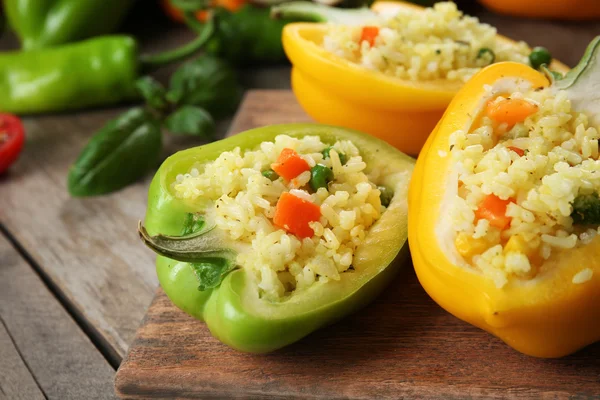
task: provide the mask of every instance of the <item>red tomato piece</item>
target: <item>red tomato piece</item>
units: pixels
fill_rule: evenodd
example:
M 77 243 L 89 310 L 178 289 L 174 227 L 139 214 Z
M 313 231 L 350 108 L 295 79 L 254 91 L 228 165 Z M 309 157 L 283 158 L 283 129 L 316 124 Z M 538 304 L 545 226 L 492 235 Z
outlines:
M 23 125 L 18 117 L 10 114 L 0 114 L 0 174 L 7 170 L 10 165 L 16 161 L 23 147 L 25 138 Z

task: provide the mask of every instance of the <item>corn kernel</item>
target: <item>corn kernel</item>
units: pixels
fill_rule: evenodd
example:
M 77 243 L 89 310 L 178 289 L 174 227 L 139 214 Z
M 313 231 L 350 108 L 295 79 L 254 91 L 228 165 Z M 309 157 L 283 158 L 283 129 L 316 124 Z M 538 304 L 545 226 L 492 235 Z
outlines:
M 505 254 L 513 252 L 522 253 L 528 257 L 531 267 L 529 273 L 525 274 L 528 277 L 533 277 L 536 275 L 543 260 L 540 256 L 538 249 L 540 244 L 539 241 L 527 241 L 520 235 L 514 235 L 509 238 L 503 250 Z
M 475 255 L 483 253 L 489 246 L 489 243 L 485 240 L 481 238 L 475 239 L 469 235 L 461 231 L 457 236 L 455 240 L 455 244 L 456 248 L 460 255 L 466 258 L 470 258 Z

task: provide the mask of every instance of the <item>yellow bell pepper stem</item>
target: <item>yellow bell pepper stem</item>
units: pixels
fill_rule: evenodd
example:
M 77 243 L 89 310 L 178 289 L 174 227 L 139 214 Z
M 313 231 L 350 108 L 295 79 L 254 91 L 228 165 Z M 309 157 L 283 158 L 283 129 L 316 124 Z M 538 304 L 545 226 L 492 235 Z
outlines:
M 449 80 L 419 81 L 402 80 L 376 71 L 370 70 L 342 58 L 324 49 L 321 44 L 328 27 L 321 23 L 304 23 L 290 23 L 284 28 L 282 38 L 285 51 L 293 66 L 292 73 L 292 87 L 297 99 L 306 112 L 318 122 L 347 127 L 363 131 L 384 140 L 406 153 L 414 155 L 418 154 L 426 139 L 463 83 Z M 372 6 L 373 11 L 381 14 L 394 13 L 403 9 L 422 10 L 422 7 L 401 2 L 377 2 Z M 551 69 L 565 73 L 569 68 L 562 63 L 552 62 Z M 500 40 L 510 40 L 499 36 Z
M 569 20 L 590 20 L 600 18 L 600 1 L 596 0 L 495 0 L 478 0 L 484 5 L 491 10 L 503 14 L 521 17 Z
M 537 357 L 558 357 L 566 355 L 600 339 L 600 245 L 600 236 L 591 243 L 560 254 L 551 261 L 546 261 L 548 270 L 556 273 L 521 284 L 511 284 L 498 289 L 492 280 L 448 257 L 444 249 L 454 244 L 440 236 L 438 223 L 448 215 L 442 208 L 452 182 L 450 172 L 449 136 L 457 130 L 468 128 L 485 104 L 488 94 L 484 88 L 501 80 L 510 80 L 528 84 L 533 88 L 549 86 L 549 82 L 544 75 L 524 65 L 516 63 L 498 63 L 484 69 L 463 87 L 450 104 L 444 116 L 427 141 L 418 159 L 410 186 L 409 197 L 409 244 L 416 273 L 420 282 L 429 295 L 440 305 L 455 316 L 495 335 L 520 352 Z M 592 268 L 594 272 L 592 279 L 584 284 L 572 284 L 572 277 L 585 267 Z

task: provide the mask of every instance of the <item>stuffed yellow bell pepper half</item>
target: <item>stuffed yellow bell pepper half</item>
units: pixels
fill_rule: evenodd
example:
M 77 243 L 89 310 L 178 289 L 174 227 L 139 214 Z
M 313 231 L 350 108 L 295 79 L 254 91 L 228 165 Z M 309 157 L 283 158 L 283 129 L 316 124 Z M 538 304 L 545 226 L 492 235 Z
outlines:
M 520 63 L 500 63 L 484 69 L 461 89 L 425 145 L 419 157 L 409 191 L 409 243 L 417 276 L 424 288 L 435 301 L 452 314 L 495 335 L 520 352 L 537 357 L 558 357 L 567 355 L 600 339 L 600 157 L 598 143 L 600 135 L 600 41 L 599 36 L 589 46 L 580 64 L 560 79 L 547 70 L 545 75 Z
M 517 43 L 496 34 L 496 29 L 462 13 L 453 2 L 438 3 L 432 8 L 425 8 L 402 2 L 376 2 L 371 9 L 336 9 L 308 2 L 289 2 L 273 8 L 272 15 L 327 23 L 306 22 L 287 24 L 282 35 L 284 48 L 292 64 L 292 88 L 299 102 L 309 115 L 319 122 L 357 129 L 381 138 L 404 152 L 416 155 L 455 94 L 471 76 L 485 66 L 500 61 L 514 61 L 538 67 L 551 62 L 551 56 L 545 48 L 530 49 L 524 42 Z M 553 61 L 552 68 L 565 73 L 569 68 Z

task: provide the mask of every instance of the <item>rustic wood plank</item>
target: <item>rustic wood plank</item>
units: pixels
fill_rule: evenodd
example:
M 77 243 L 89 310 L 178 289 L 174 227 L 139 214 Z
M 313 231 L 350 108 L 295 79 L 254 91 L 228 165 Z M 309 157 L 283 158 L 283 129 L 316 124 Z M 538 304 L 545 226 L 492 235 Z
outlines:
M 311 118 L 302 111 L 299 107 L 292 92 L 288 90 L 253 90 L 246 93 L 242 102 L 243 106 L 240 109 L 233 120 L 226 136 L 231 136 L 253 127 L 257 127 L 274 124 L 289 123 L 314 122 Z
M 6 328 L 37 383 L 47 398 L 60 400 L 75 399 L 114 399 L 113 382 L 114 370 L 44 285 L 40 278 L 11 245 L 0 233 L 0 313 L 0 350 L 0 387 L 4 387 L 4 380 L 8 379 L 8 385 L 14 385 L 24 399 L 33 399 L 30 382 L 24 379 L 15 381 L 18 376 L 3 373 L 5 362 L 5 339 L 1 329 Z M 16 398 L 11 394 L 7 398 Z M 15 372 L 19 371 L 13 366 Z
M 212 338 L 205 325 L 175 308 L 160 289 L 151 305 L 126 358 L 117 372 L 116 389 L 119 396 L 126 399 L 209 398 L 316 398 L 320 399 L 425 398 L 461 399 L 466 398 L 596 398 L 600 393 L 600 342 L 571 356 L 555 360 L 536 359 L 518 353 L 493 336 L 455 318 L 436 305 L 423 290 L 409 262 L 390 286 L 373 304 L 338 323 L 314 333 L 294 345 L 267 355 L 240 354 Z M 266 124 L 308 120 L 289 93 L 274 91 L 249 92 L 232 125 L 232 133 Z
M 139 247 L 134 225 L 144 215 L 147 180 L 122 191 L 118 195 L 83 200 L 70 198 L 66 188 L 66 178 L 69 167 L 92 133 L 101 127 L 105 121 L 118 114 L 118 110 L 102 110 L 74 114 L 37 117 L 24 120 L 27 137 L 25 151 L 6 177 L 0 178 L 0 220 L 69 301 L 74 305 L 74 309 L 99 330 L 116 353 L 122 352 L 126 347 L 151 298 L 151 294 L 156 286 L 156 278 L 151 266 L 151 257 Z
M 387 291 L 369 307 L 282 350 L 266 355 L 251 355 L 237 352 L 214 340 L 205 326 L 174 307 L 160 289 L 116 377 L 117 394 L 123 399 L 212 398 L 290 398 L 351 399 L 436 398 L 453 399 L 476 398 L 542 398 L 565 399 L 570 397 L 593 399 L 600 393 L 600 344 L 593 345 L 572 356 L 555 360 L 538 359 L 519 354 L 496 338 L 451 316 L 435 304 L 421 288 L 409 264 Z
M 45 398 L 21 357 L 0 317 L 0 400 L 36 400 Z

